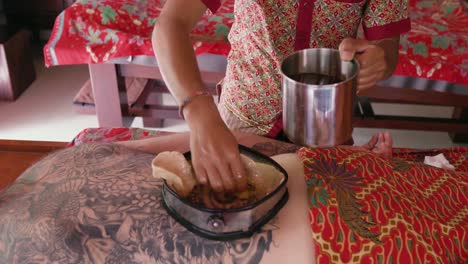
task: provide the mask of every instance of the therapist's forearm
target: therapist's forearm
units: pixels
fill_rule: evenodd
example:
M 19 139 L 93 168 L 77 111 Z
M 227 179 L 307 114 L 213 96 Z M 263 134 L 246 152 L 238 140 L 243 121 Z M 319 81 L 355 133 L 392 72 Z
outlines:
M 190 29 L 184 28 L 186 26 L 173 19 L 167 19 L 164 17 L 160 17 L 152 35 L 153 48 L 155 52 L 162 75 L 170 91 L 180 105 L 184 99 L 193 94 L 195 91 L 205 89 L 198 67 L 191 40 L 189 34 Z

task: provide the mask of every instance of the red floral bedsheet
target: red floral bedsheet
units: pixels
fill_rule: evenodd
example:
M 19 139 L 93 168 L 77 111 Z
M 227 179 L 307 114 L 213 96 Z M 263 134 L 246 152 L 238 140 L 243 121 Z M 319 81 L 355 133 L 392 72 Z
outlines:
M 153 52 L 150 37 L 153 26 L 163 6 L 164 0 L 146 0 L 142 1 L 128 0 L 78 0 L 75 4 L 68 8 L 57 18 L 51 38 L 44 49 L 46 66 L 70 64 L 82 64 L 103 62 L 118 58 L 141 55 L 153 56 Z M 400 52 L 400 62 L 394 74 L 399 75 L 452 82 L 468 85 L 468 5 L 465 0 L 410 0 L 410 15 L 412 22 L 412 30 L 401 37 Z M 210 54 L 227 55 L 230 48 L 226 38 L 233 21 L 232 13 L 234 0 L 226 0 L 219 11 L 213 16 L 206 14 L 193 32 L 194 38 L 194 48 L 197 54 Z
M 401 37 L 400 46 L 400 57 L 398 66 L 395 73 L 397 75 L 410 76 L 434 80 L 439 80 L 468 85 L 468 2 L 464 0 L 410 0 L 411 31 Z
M 392 160 L 383 159 L 371 153 L 340 148 L 320 149 L 311 149 L 303 148 L 298 153 L 304 164 L 310 208 L 309 212 L 316 250 L 316 263 L 468 263 L 468 148 L 453 148 L 429 150 L 394 149 L 394 156 Z M 70 146 L 99 142 L 109 142 L 133 140 L 162 135 L 158 132 L 135 128 L 90 128 L 84 130 L 76 136 Z M 431 156 L 443 153 L 456 170 L 450 171 L 423 165 L 424 156 Z
M 57 18 L 50 38 L 44 49 L 45 62 L 46 66 L 51 66 L 71 64 L 84 64 L 105 62 L 114 59 L 141 55 L 154 56 L 151 41 L 151 35 L 153 27 L 166 0 L 79 0 L 63 11 Z M 227 55 L 230 49 L 227 39 L 228 32 L 233 22 L 233 16 L 232 12 L 234 0 L 227 0 L 214 16 L 208 12 L 201 19 L 192 33 L 193 45 L 197 55 L 209 53 L 210 54 Z

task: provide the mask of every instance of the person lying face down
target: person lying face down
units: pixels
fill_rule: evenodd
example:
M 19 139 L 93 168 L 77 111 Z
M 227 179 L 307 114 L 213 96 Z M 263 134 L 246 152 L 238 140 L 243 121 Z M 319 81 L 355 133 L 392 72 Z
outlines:
M 164 137 L 150 138 L 136 141 L 120 142 L 120 144 L 149 153 L 159 153 L 165 151 L 171 147 L 178 146 L 173 150 L 183 153 L 190 150 L 190 137 L 189 133 L 181 133 Z M 383 133 L 375 133 L 369 142 L 361 146 L 350 146 L 344 145 L 338 147 L 345 148 L 349 148 L 359 150 L 371 151 L 386 158 L 391 158 L 392 153 L 393 140 L 389 132 Z M 238 189 L 245 189 L 245 186 L 240 188 L 237 185 L 241 184 L 242 180 L 230 181 L 229 178 L 219 176 L 215 178 L 205 178 L 202 175 L 195 173 L 198 182 L 208 184 L 217 192 L 232 191 Z M 241 132 L 233 131 L 233 135 L 235 136 L 237 141 L 242 142 L 239 144 L 251 144 L 258 139 L 267 142 L 275 143 L 280 142 L 269 138 L 257 136 Z M 221 158 L 216 156 L 211 157 L 212 162 L 222 162 Z M 287 145 L 292 146 L 298 149 L 299 147 L 286 143 Z M 273 150 L 270 154 L 270 156 L 275 154 Z M 245 174 L 244 170 L 241 174 Z
M 184 228 L 168 215 L 161 205 L 161 191 L 162 181 L 151 176 L 151 162 L 155 154 L 164 151 L 176 151 L 185 152 L 189 147 L 188 134 L 178 134 L 115 144 L 90 144 L 66 149 L 53 154 L 40 161 L 25 172 L 10 187 L 0 191 L 0 263 L 211 263 L 314 263 L 314 246 L 309 223 L 305 184 L 302 164 L 295 152 L 298 147 L 293 145 L 247 134 L 236 133 L 239 142 L 248 147 L 273 157 L 289 174 L 288 188 L 290 193 L 290 200 L 274 219 L 264 226 L 261 231 L 249 238 L 225 242 L 219 242 L 200 238 Z M 369 149 L 376 146 L 364 146 Z

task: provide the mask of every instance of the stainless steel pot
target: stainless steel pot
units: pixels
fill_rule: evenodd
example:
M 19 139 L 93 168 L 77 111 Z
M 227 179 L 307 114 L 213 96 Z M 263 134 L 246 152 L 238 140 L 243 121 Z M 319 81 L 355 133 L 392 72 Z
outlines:
M 284 132 L 291 141 L 297 144 L 315 147 L 329 147 L 342 144 L 351 139 L 353 129 L 352 124 L 353 112 L 356 101 L 357 77 L 359 66 L 357 61 L 341 61 L 338 49 L 306 49 L 294 53 L 286 58 L 281 64 L 283 103 L 283 120 Z M 336 81 L 336 79 L 342 80 L 337 83 L 326 84 L 332 81 Z M 319 74 L 325 76 L 311 75 L 307 76 L 303 74 Z

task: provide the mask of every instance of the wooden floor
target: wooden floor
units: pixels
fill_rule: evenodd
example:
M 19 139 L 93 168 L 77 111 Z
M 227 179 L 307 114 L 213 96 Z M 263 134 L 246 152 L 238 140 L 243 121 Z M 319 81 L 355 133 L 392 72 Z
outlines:
M 0 140 L 0 190 L 10 184 L 29 167 L 50 152 L 66 147 L 66 142 L 31 141 L 4 140 Z

